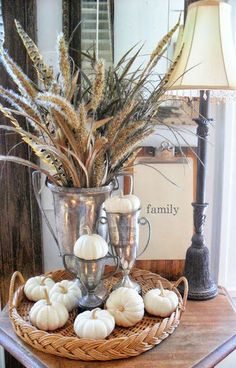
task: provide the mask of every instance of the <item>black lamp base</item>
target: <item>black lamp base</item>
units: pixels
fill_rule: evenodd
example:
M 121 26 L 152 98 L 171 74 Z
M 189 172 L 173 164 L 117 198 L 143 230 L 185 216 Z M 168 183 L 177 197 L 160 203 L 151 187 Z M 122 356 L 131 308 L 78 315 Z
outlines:
M 218 293 L 218 289 L 210 274 L 209 259 L 210 258 L 208 249 L 205 245 L 205 241 L 203 233 L 204 225 L 206 217 L 205 212 L 208 205 L 207 203 L 192 203 L 194 210 L 194 221 L 195 233 L 192 237 L 192 242 L 191 246 L 187 249 L 185 264 L 184 275 L 187 279 L 189 284 L 189 288 L 188 299 L 197 300 L 207 300 L 215 297 Z M 181 288 L 179 292 L 182 292 Z
M 207 139 L 209 132 L 209 124 L 210 120 L 208 117 L 208 113 L 210 98 L 210 91 L 200 91 L 200 97 L 199 118 L 194 120 L 197 124 L 198 145 L 197 150 L 198 163 L 197 164 L 197 175 L 196 198 L 196 202 L 192 204 L 194 212 L 193 215 L 195 233 L 192 238 L 192 244 L 188 249 L 186 255 L 184 276 L 187 278 L 189 285 L 189 290 L 188 299 L 199 300 L 207 300 L 215 297 L 218 293 L 217 287 L 210 274 L 209 265 L 209 253 L 208 249 L 205 245 L 204 232 L 204 226 L 206 217 L 205 213 L 208 205 L 205 201 L 206 183 L 206 169 L 207 147 Z

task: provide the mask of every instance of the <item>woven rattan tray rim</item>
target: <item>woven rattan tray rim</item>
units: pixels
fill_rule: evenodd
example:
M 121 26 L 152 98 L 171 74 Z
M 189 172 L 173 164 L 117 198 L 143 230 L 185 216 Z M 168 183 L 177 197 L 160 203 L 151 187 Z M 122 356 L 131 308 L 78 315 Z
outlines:
M 16 271 L 13 275 L 11 280 L 9 296 L 9 315 L 14 329 L 17 335 L 23 340 L 38 350 L 55 355 L 72 359 L 91 361 L 94 360 L 109 360 L 125 358 L 138 355 L 150 349 L 172 334 L 178 325 L 186 304 L 188 289 L 187 281 L 183 276 L 174 284 L 156 274 L 143 270 L 133 269 L 133 277 L 138 274 L 148 278 L 152 277 L 164 280 L 168 288 L 173 289 L 178 295 L 180 301 L 177 310 L 169 317 L 164 319 L 153 326 L 127 337 L 118 337 L 108 340 L 100 340 L 80 339 L 76 337 L 65 337 L 58 333 L 50 333 L 36 329 L 35 327 L 25 321 L 19 314 L 17 310 L 21 302 L 25 280 L 20 272 Z M 66 275 L 65 270 L 58 270 L 51 273 L 51 276 L 55 281 Z M 183 281 L 185 288 L 183 299 L 176 287 Z M 15 291 L 18 280 L 22 285 Z

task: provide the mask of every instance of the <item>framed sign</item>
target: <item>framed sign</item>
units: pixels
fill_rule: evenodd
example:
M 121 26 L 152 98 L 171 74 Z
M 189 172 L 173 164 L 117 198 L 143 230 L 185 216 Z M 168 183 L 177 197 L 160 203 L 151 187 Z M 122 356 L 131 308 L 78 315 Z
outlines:
M 140 198 L 142 207 L 141 215 L 146 217 L 150 222 L 152 230 L 151 242 L 147 249 L 139 259 L 146 260 L 180 260 L 185 258 L 186 251 L 190 244 L 193 230 L 193 223 L 192 208 L 191 204 L 193 200 L 193 161 L 191 157 L 186 160 L 178 159 L 168 162 L 149 162 L 145 165 L 145 160 L 134 168 L 134 194 Z M 140 249 L 144 246 L 146 235 L 142 229 L 140 232 Z

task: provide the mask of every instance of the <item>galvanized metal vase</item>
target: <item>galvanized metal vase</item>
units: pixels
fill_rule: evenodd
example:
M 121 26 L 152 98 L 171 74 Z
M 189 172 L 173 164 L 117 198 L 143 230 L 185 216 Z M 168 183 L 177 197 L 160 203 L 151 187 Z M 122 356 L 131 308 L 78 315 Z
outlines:
M 102 206 L 104 202 L 110 195 L 114 185 L 110 185 L 102 187 L 88 189 L 82 188 L 69 188 L 57 187 L 47 182 L 47 186 L 51 191 L 53 195 L 56 226 L 60 248 L 63 253 L 73 253 L 74 244 L 80 236 L 87 233 L 86 227 L 88 227 L 92 233 L 97 233 L 97 220 L 103 212 Z M 106 238 L 105 228 L 101 226 L 100 235 Z
M 98 233 L 106 239 L 107 235 L 107 230 L 102 226 L 97 230 L 97 222 L 100 216 L 104 214 L 103 205 L 104 201 L 110 196 L 111 192 L 115 189 L 113 183 L 106 186 L 94 188 L 79 188 L 59 187 L 47 182 L 47 186 L 51 191 L 53 196 L 56 227 L 56 234 L 53 230 L 42 207 L 40 199 L 41 176 L 39 172 L 33 172 L 33 183 L 34 191 L 39 207 L 53 237 L 58 247 L 60 256 L 66 253 L 73 254 L 74 245 L 77 239 L 82 235 L 87 233 L 88 226 L 92 233 Z
M 105 240 L 107 237 L 107 230 L 102 226 L 98 230 L 97 225 L 99 217 L 105 213 L 103 209 L 103 203 L 110 195 L 112 191 L 116 189 L 115 183 L 106 186 L 94 188 L 79 188 L 59 187 L 47 182 L 47 187 L 51 190 L 53 197 L 56 228 L 56 233 L 53 229 L 48 219 L 42 206 L 40 198 L 41 186 L 41 172 L 35 171 L 32 176 L 33 185 L 35 196 L 43 217 L 54 239 L 59 251 L 59 256 L 63 257 L 64 254 L 73 254 L 74 245 L 77 239 L 82 235 L 87 233 L 88 226 L 92 233 L 99 233 Z M 108 292 L 101 282 L 95 291 L 96 295 L 103 299 L 106 297 Z M 80 285 L 82 292 L 85 292 L 83 285 Z

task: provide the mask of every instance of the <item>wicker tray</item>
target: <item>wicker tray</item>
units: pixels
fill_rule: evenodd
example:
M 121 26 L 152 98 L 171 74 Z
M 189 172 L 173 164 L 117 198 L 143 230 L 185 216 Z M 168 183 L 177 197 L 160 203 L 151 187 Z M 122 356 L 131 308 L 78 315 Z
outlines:
M 107 339 L 103 340 L 79 339 L 75 334 L 73 330 L 73 324 L 76 314 L 76 310 L 71 311 L 69 320 L 64 327 L 50 333 L 39 330 L 31 325 L 29 321 L 29 311 L 33 304 L 24 295 L 23 289 L 25 281 L 20 272 L 16 271 L 13 275 L 11 280 L 9 296 L 9 315 L 16 333 L 20 338 L 33 347 L 41 351 L 59 356 L 77 360 L 92 361 L 97 360 L 104 361 L 125 358 L 138 355 L 150 349 L 172 334 L 179 324 L 181 315 L 185 308 L 187 298 L 188 288 L 187 280 L 182 277 L 174 284 L 156 274 L 146 271 L 138 269 L 133 269 L 132 276 L 136 281 L 140 283 L 144 294 L 149 290 L 158 286 L 157 282 L 160 280 L 165 288 L 172 289 L 178 295 L 179 303 L 177 310 L 168 318 L 158 318 L 151 316 L 146 313 L 141 322 L 130 328 L 125 328 L 117 327 Z M 51 277 L 56 281 L 73 278 L 64 270 L 59 270 L 52 273 Z M 117 282 L 117 278 L 114 277 L 106 281 L 106 286 L 109 290 L 113 284 Z M 184 283 L 184 295 L 182 298 L 176 287 L 182 282 Z M 18 283 L 22 285 L 15 290 Z

